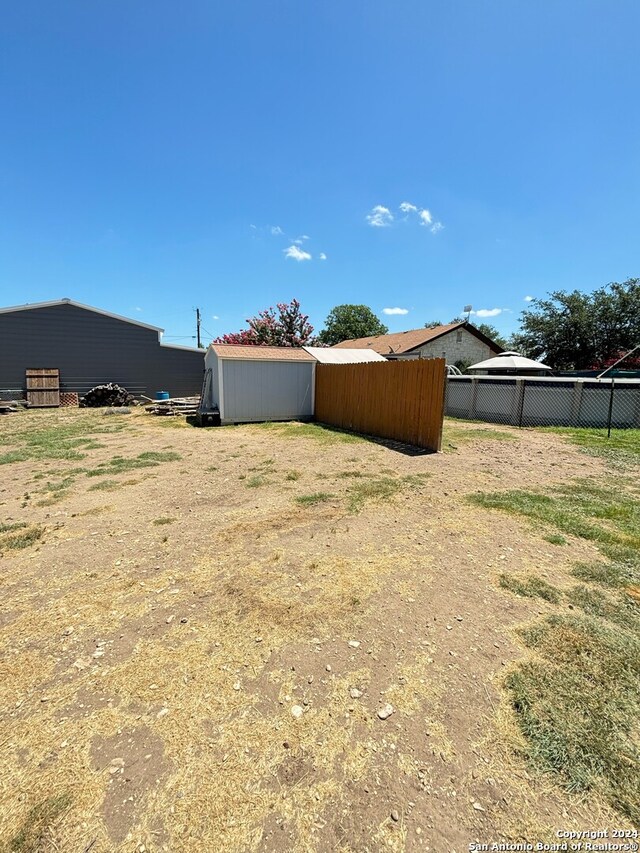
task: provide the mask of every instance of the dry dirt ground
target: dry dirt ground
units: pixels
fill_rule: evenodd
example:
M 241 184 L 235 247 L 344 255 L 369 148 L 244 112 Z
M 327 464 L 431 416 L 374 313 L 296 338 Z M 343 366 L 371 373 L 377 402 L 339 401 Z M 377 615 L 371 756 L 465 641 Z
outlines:
M 549 607 L 544 601 L 519 598 L 497 586 L 500 570 L 531 571 L 561 587 L 571 562 L 596 555 L 590 543 L 576 540 L 559 549 L 526 521 L 470 506 L 464 496 L 476 491 L 542 485 L 604 474 L 602 464 L 551 434 L 458 424 L 445 435 L 445 453 L 418 456 L 374 441 L 350 439 L 310 427 L 244 426 L 202 430 L 140 413 L 107 417 L 99 411 L 39 411 L 0 420 L 0 453 L 19 449 L 33 430 L 70 428 L 89 440 L 70 439 L 70 458 L 51 458 L 50 448 L 0 466 L 0 523 L 40 525 L 41 537 L 25 548 L 4 550 L 0 559 L 0 847 L 10 851 L 126 851 L 466 851 L 472 842 L 554 840 L 555 830 L 627 825 L 598 799 L 576 799 L 560 791 L 548 777 L 533 774 L 518 756 L 518 734 L 501 684 L 506 671 L 525 654 L 513 630 Z M 385 720 L 378 715 L 389 704 L 394 710 Z

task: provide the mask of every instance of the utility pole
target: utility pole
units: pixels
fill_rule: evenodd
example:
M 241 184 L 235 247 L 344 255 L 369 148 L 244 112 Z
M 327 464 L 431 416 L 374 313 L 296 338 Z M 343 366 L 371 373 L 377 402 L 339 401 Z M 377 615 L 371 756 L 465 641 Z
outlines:
M 202 349 L 201 338 L 201 332 L 200 334 L 201 323 L 200 308 L 195 308 L 196 312 L 197 334 L 197 347 Z

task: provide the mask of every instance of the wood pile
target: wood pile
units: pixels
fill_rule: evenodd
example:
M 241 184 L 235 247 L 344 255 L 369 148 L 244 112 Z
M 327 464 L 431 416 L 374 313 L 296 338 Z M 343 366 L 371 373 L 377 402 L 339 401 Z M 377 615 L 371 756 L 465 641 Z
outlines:
M 79 407 L 124 407 L 135 403 L 134 397 L 124 388 L 114 383 L 108 383 L 95 386 L 91 389 L 80 399 Z
M 20 410 L 17 402 L 11 401 L 0 401 L 0 415 L 14 413 Z
M 165 416 L 190 416 L 196 414 L 199 406 L 199 396 L 190 397 L 172 398 L 164 400 L 153 401 L 153 405 L 146 406 L 145 410 L 151 414 Z

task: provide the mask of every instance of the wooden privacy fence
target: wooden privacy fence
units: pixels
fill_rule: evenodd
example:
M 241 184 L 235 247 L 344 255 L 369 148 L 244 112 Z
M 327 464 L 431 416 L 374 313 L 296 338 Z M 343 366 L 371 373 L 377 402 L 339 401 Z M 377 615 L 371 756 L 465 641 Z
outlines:
M 318 421 L 345 429 L 400 441 L 435 451 L 441 450 L 445 378 L 445 359 L 417 359 L 353 364 L 317 364 L 316 369 L 315 400 L 315 417 Z

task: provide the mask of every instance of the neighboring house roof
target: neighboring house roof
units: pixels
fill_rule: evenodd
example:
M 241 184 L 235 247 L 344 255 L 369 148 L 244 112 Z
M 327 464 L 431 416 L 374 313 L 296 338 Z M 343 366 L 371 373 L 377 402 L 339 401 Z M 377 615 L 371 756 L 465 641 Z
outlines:
M 369 362 L 386 362 L 385 358 L 374 350 L 368 350 L 355 348 L 317 347 L 311 347 L 305 346 L 304 350 L 314 357 L 319 363 L 336 364 L 358 363 Z
M 552 368 L 544 364 L 516 354 L 509 353 L 482 361 L 470 366 L 468 370 L 552 370 Z
M 283 361 L 298 361 L 315 362 L 316 360 L 302 348 L 224 344 L 211 344 L 210 349 L 214 351 L 218 357 L 227 359 Z
M 384 356 L 403 354 L 407 353 L 450 332 L 463 327 L 497 353 L 502 352 L 502 348 L 469 323 L 463 322 L 444 325 L 428 329 L 424 328 L 389 334 L 349 340 L 336 344 L 334 348 L 351 348 L 366 349 L 370 348 Z

